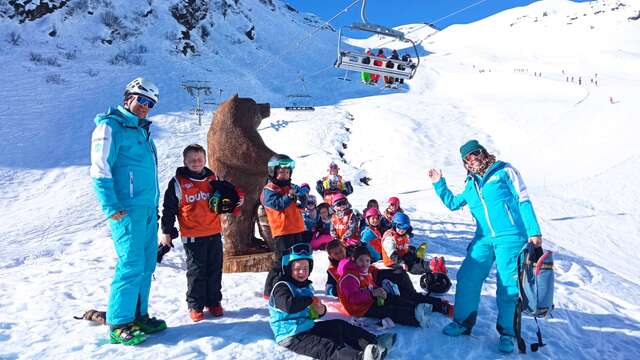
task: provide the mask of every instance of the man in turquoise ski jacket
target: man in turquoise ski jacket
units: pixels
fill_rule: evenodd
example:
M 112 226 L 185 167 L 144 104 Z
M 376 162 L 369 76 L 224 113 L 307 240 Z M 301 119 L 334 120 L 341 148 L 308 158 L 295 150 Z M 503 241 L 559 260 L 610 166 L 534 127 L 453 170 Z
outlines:
M 499 161 L 475 140 L 470 140 L 459 149 L 468 174 L 463 192 L 455 196 L 448 187 L 440 170 L 430 169 L 429 175 L 437 195 L 450 210 L 456 210 L 468 205 L 476 224 L 475 235 L 468 248 L 466 256 L 457 275 L 454 315 L 454 321 L 443 329 L 444 333 L 451 336 L 468 335 L 475 324 L 482 286 L 492 267 L 495 258 L 497 270 L 497 289 L 496 298 L 498 309 L 497 329 L 501 336 L 498 348 L 501 352 L 510 353 L 514 347 L 514 315 L 519 291 L 517 280 L 517 257 L 527 240 L 539 248 L 542 243 L 540 228 L 526 187 L 519 172 L 509 163 Z
M 157 254 L 157 234 L 159 193 L 156 148 L 150 134 L 150 121 L 146 120 L 148 112 L 157 103 L 159 92 L 157 86 L 142 77 L 129 82 L 125 90 L 123 105 L 111 108 L 106 113 L 98 114 L 95 119 L 96 126 L 92 135 L 91 162 L 90 173 L 98 200 L 109 222 L 118 260 L 111 286 L 106 322 L 110 325 L 110 342 L 134 346 L 145 340 L 147 334 L 166 329 L 166 322 L 148 316 L 148 303 L 152 275 L 155 269 Z

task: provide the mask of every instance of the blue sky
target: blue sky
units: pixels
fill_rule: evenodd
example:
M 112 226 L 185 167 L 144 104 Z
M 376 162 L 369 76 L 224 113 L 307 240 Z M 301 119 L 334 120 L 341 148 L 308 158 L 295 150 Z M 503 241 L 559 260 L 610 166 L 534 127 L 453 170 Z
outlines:
M 482 0 L 367 0 L 367 15 L 369 22 L 375 23 L 391 27 L 404 24 L 415 23 L 433 22 L 450 14 Z M 535 1 L 527 0 L 488 0 L 467 10 L 440 21 L 435 25 L 441 29 L 453 24 L 468 23 L 481 19 L 506 9 L 529 4 Z M 330 18 L 354 0 L 283 0 L 300 11 L 314 13 L 326 20 Z M 351 9 L 348 13 L 338 18 L 332 25 L 346 25 L 356 21 L 360 21 L 360 5 L 358 4 Z M 585 2 L 589 0 L 578 0 L 577 2 Z

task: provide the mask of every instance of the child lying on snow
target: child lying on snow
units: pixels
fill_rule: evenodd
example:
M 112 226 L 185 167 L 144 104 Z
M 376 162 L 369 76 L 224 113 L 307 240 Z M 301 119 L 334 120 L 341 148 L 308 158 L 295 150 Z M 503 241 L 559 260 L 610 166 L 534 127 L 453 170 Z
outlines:
M 291 249 L 290 254 L 283 256 L 282 263 L 283 271 L 281 277 L 277 278 L 269 299 L 269 321 L 277 343 L 296 353 L 309 356 L 318 359 L 341 359 L 374 360 L 383 359 L 387 352 L 395 344 L 396 335 L 392 333 L 376 336 L 365 330 L 340 319 L 324 321 L 314 321 L 326 313 L 326 308 L 314 294 L 311 282 L 308 278 L 313 266 L 313 260 L 310 247 L 306 244 L 296 244 Z

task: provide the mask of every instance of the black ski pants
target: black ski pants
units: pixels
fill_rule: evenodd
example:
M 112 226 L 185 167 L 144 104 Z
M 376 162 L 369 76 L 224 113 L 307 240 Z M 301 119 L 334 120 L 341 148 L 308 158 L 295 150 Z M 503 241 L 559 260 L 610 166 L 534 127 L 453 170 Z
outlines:
M 416 318 L 415 313 L 416 303 L 402 298 L 398 296 L 388 294 L 382 306 L 378 306 L 376 302 L 373 304 L 365 314 L 365 317 L 369 317 L 382 319 L 387 317 L 391 318 L 394 322 L 399 324 L 419 327 L 420 325 Z
M 267 275 L 265 282 L 264 290 L 263 294 L 267 297 L 271 296 L 271 291 L 273 287 L 275 279 L 282 273 L 282 257 L 290 251 L 292 245 L 305 242 L 301 233 L 295 233 L 286 235 L 273 237 L 273 241 L 275 246 L 274 253 L 275 257 L 272 264 L 272 268 Z
M 190 242 L 183 243 L 187 259 L 187 282 L 188 286 L 186 297 L 189 309 L 194 309 L 200 311 L 206 306 L 212 307 L 218 305 L 222 299 L 221 288 L 223 257 L 223 247 L 220 233 L 207 237 L 189 238 Z
M 404 299 L 408 300 L 416 304 L 421 303 L 438 304 L 442 303 L 442 300 L 436 297 L 429 296 L 423 293 L 417 292 L 407 272 L 402 270 L 382 269 L 378 271 L 375 279 L 378 286 L 382 286 L 382 282 L 387 279 L 394 283 L 398 286 L 400 292 L 400 296 Z
M 290 337 L 283 341 L 282 345 L 293 352 L 311 357 L 315 359 L 348 360 L 358 360 L 362 359 L 362 352 L 368 344 L 376 344 L 377 340 L 375 335 L 359 327 L 353 325 L 341 319 L 333 319 L 335 320 L 320 321 L 316 322 L 314 327 L 310 330 Z

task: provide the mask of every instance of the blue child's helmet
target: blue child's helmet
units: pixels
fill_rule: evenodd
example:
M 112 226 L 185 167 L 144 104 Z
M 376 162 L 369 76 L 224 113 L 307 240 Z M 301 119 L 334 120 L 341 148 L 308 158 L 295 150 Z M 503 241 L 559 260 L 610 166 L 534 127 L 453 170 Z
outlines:
M 392 221 L 393 226 L 398 229 L 408 230 L 411 226 L 410 222 L 410 218 L 405 214 L 401 212 L 398 212 L 393 216 Z
M 309 243 L 299 243 L 298 244 L 294 244 L 282 258 L 282 269 L 284 274 L 290 275 L 290 267 L 291 263 L 295 261 L 304 259 L 309 261 L 309 273 L 311 273 L 313 266 L 313 262 L 312 249 Z
M 295 167 L 295 161 L 288 156 L 283 154 L 276 154 L 271 157 L 268 163 L 268 175 L 274 179 L 276 175 L 277 168 L 289 168 L 292 172 Z

